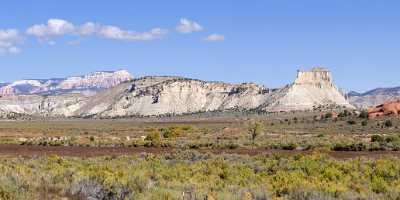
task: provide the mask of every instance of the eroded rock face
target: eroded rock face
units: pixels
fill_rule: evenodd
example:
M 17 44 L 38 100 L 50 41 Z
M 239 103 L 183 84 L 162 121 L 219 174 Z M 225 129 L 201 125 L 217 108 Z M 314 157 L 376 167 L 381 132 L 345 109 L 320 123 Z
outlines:
M 218 82 L 208 82 L 177 77 L 147 77 L 136 80 L 129 84 L 123 84 L 110 90 L 104 91 L 93 98 L 79 111 L 81 115 L 86 116 L 117 117 L 141 115 L 146 116 L 150 115 L 179 114 L 233 109 L 246 110 L 261 110 L 275 112 L 279 111 L 308 110 L 320 106 L 337 106 L 349 108 L 354 108 L 347 101 L 342 92 L 335 86 L 331 82 L 332 78 L 330 72 L 321 68 L 315 68 L 308 72 L 304 71 L 299 71 L 297 78 L 295 82 L 281 89 L 273 90 L 264 87 L 253 83 L 237 84 L 230 84 Z M 107 100 L 99 102 L 99 99 Z
M 349 93 L 349 102 L 356 107 L 365 109 L 368 108 L 378 105 L 384 104 L 385 102 L 394 101 L 400 98 L 400 87 L 394 87 L 392 88 L 379 88 L 368 91 L 364 93 L 357 93 L 355 92 Z
M 319 106 L 337 106 L 349 108 L 353 108 L 347 101 L 342 92 L 332 84 L 330 71 L 320 68 L 315 68 L 310 71 L 299 71 L 295 82 L 283 88 L 271 90 L 263 86 L 252 83 L 233 84 L 218 82 L 210 82 L 179 77 L 155 76 L 141 78 L 119 84 L 111 88 L 97 93 L 91 96 L 80 94 L 70 94 L 42 96 L 38 95 L 30 95 L 0 98 L 0 113 L 19 113 L 40 116 L 95 117 L 117 117 L 162 115 L 171 114 L 183 114 L 212 111 L 236 110 L 258 110 L 271 112 L 301 110 L 309 110 Z M 95 86 L 93 81 L 88 82 L 72 81 L 61 85 L 65 87 L 80 87 L 75 83 L 79 82 L 86 86 Z M 110 84 L 116 83 L 111 80 Z M 84 80 L 91 80 L 90 77 Z
M 0 100 L 0 117 L 5 118 L 11 113 L 34 116 L 49 117 L 68 117 L 75 116 L 76 112 L 90 97 L 84 95 L 78 94 L 63 94 L 61 95 L 51 96 L 29 95 L 24 95 L 1 97 Z
M 377 106 L 373 108 L 368 109 L 368 112 L 369 118 L 374 118 L 387 115 L 399 115 L 400 113 L 400 100 L 396 100 L 396 101 L 387 102 L 383 104 Z
M 106 99 L 113 98 L 109 103 L 94 103 L 90 102 L 86 108 L 82 111 L 84 115 L 91 115 L 100 114 L 100 116 L 111 117 L 141 115 L 153 115 L 190 113 L 232 109 L 236 108 L 241 109 L 252 109 L 257 107 L 263 103 L 269 94 L 269 90 L 261 86 L 252 83 L 238 84 L 230 84 L 218 82 L 208 82 L 197 80 L 175 77 L 145 77 L 123 87 L 121 86 L 114 88 L 114 91 L 119 90 L 119 92 L 106 91 L 98 94 L 98 98 Z
M 312 69 L 311 71 L 298 71 L 297 77 L 294 83 L 289 85 L 278 91 L 278 96 L 274 99 L 270 99 L 263 109 L 269 111 L 281 111 L 304 110 L 308 110 L 318 106 L 337 106 L 349 108 L 355 108 L 349 104 L 345 97 L 344 93 L 333 84 L 331 74 L 328 70 L 321 68 L 317 67 Z
M 97 72 L 83 76 L 70 77 L 65 80 L 63 80 L 56 88 L 64 90 L 75 89 L 98 88 L 100 89 L 109 88 L 110 88 L 119 84 L 126 81 L 132 80 L 133 78 L 128 71 L 124 70 L 119 70 L 121 71 L 109 72 Z
M 330 71 L 320 67 L 316 67 L 312 69 L 310 70 L 312 71 L 303 71 L 299 70 L 297 74 L 297 77 L 294 83 L 300 85 L 324 85 L 328 84 L 332 85 L 332 79 Z
M 54 79 L 32 80 L 22 80 L 16 81 L 12 83 L 4 85 L 0 88 L 0 95 L 3 96 L 28 95 L 31 94 L 61 94 L 68 93 L 91 92 L 97 92 L 104 89 L 107 89 L 126 81 L 132 80 L 134 78 L 125 70 L 119 70 L 121 71 L 109 72 L 97 72 L 90 74 L 82 76 L 78 76 L 70 77 L 63 79 Z

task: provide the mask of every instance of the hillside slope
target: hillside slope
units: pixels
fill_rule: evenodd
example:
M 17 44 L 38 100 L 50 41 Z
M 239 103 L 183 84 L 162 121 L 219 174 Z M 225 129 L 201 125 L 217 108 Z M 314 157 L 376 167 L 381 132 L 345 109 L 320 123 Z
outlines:
M 333 84 L 330 72 L 321 68 L 314 68 L 310 71 L 299 71 L 295 82 L 280 89 L 269 89 L 263 86 L 252 83 L 233 84 L 220 82 L 203 81 L 179 77 L 159 76 L 151 76 L 127 81 L 92 95 L 76 94 L 48 95 L 23 95 L 0 97 L 0 112 L 7 117 L 7 113 L 14 113 L 37 116 L 94 117 L 108 118 L 138 116 L 156 116 L 174 114 L 183 114 L 212 111 L 237 110 L 241 111 L 254 110 L 269 112 L 275 112 L 299 110 L 311 110 L 317 107 L 338 107 L 355 108 L 349 104 L 341 91 Z
M 250 83 L 240 84 L 230 84 L 218 82 L 208 82 L 177 77 L 145 77 L 134 81 L 130 84 L 125 84 L 100 93 L 92 98 L 87 104 L 86 108 L 82 110 L 82 115 L 96 115 L 104 117 L 115 117 L 139 115 L 150 115 L 179 114 L 231 109 L 235 108 L 242 109 L 252 109 L 258 107 L 268 96 L 268 89 L 258 85 Z M 100 103 L 94 103 L 98 99 L 108 99 Z
M 113 87 L 123 82 L 128 81 L 133 79 L 132 75 L 128 71 L 124 70 L 117 71 L 106 71 L 96 72 L 89 74 L 81 76 L 74 76 L 66 78 L 46 79 L 36 79 L 18 80 L 11 83 L 5 84 L 0 84 L 0 96 L 9 96 L 22 95 L 37 94 L 44 95 L 42 94 L 50 95 L 70 93 L 87 93 L 96 92 Z
M 295 82 L 286 86 L 277 92 L 278 93 L 277 98 L 269 99 L 269 103 L 262 108 L 263 110 L 277 112 L 282 111 L 305 110 L 309 110 L 320 106 L 329 107 L 336 106 L 350 108 L 354 108 L 346 99 L 344 93 L 333 84 L 331 75 L 329 71 L 325 69 L 316 67 L 309 71 L 298 71 L 297 77 Z
M 349 93 L 349 102 L 353 105 L 359 108 L 367 108 L 382 104 L 386 102 L 400 99 L 400 87 L 394 87 L 392 88 L 379 88 L 368 91 L 364 93 L 360 93 L 354 92 Z

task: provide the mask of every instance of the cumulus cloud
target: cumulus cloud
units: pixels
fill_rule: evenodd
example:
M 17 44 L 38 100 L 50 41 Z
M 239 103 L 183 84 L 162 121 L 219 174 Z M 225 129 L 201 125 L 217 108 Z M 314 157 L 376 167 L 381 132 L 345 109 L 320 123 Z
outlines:
M 75 24 L 63 19 L 52 18 L 45 23 L 39 24 L 35 24 L 27 28 L 24 33 L 20 33 L 17 29 L 0 29 L 0 54 L 15 54 L 21 52 L 20 46 L 23 42 L 24 37 L 28 35 L 36 37 L 40 42 L 44 42 L 50 45 L 54 45 L 56 37 L 69 36 L 66 44 L 73 45 L 79 45 L 83 41 L 85 37 L 90 37 L 95 36 L 111 40 L 130 41 L 148 41 L 162 39 L 170 30 L 159 28 L 154 28 L 150 30 L 142 32 L 139 32 L 131 30 L 127 30 L 117 26 L 104 24 L 93 22 L 88 22 L 81 24 Z M 196 22 L 182 17 L 176 27 L 176 32 L 187 34 L 204 30 L 202 26 Z M 211 42 L 224 41 L 225 39 L 224 35 L 212 34 L 207 37 L 203 40 Z
M 90 35 L 96 33 L 100 29 L 101 25 L 93 22 L 88 22 L 79 27 L 78 34 L 86 36 L 84 35 Z
M 18 30 L 14 29 L 0 29 L 0 54 L 15 54 L 21 52 L 21 49 L 16 46 L 22 42 L 22 38 Z
M 33 35 L 38 37 L 41 38 L 47 38 L 73 33 L 75 29 L 74 25 L 71 23 L 65 20 L 59 19 L 49 19 L 47 23 L 48 24 L 40 24 L 34 25 L 28 28 L 27 30 L 27 34 Z
M 94 22 L 88 22 L 78 25 L 72 23 L 66 20 L 54 18 L 49 20 L 44 24 L 37 24 L 30 27 L 26 30 L 26 34 L 34 36 L 38 38 L 40 42 L 45 42 L 51 45 L 55 44 L 54 38 L 66 35 L 78 37 L 77 39 L 73 39 L 68 42 L 68 44 L 76 45 L 80 43 L 82 37 L 97 36 L 108 39 L 126 41 L 147 41 L 161 39 L 168 33 L 168 29 L 155 28 L 148 31 L 140 32 L 130 30 L 126 30 L 120 27 L 112 25 L 106 25 Z M 177 32 L 185 34 L 202 31 L 203 27 L 197 22 L 185 18 L 181 18 L 178 25 L 176 27 Z M 212 34 L 203 40 L 212 42 L 221 41 L 225 41 L 225 36 L 217 34 Z
M 100 36 L 104 38 L 117 40 L 132 41 L 147 41 L 151 40 L 160 39 L 167 34 L 167 30 L 159 28 L 155 28 L 149 31 L 145 32 L 137 32 L 128 30 L 124 30 L 117 26 L 105 25 L 98 23 L 91 22 L 87 22 L 82 25 L 78 26 L 71 23 L 65 20 L 59 19 L 51 19 L 45 24 L 40 24 L 31 26 L 26 30 L 27 34 L 32 35 L 38 37 L 40 41 L 46 41 L 53 42 L 51 39 L 56 36 L 69 35 L 79 36 L 84 37 L 94 35 Z
M 220 42 L 225 40 L 225 36 L 224 35 L 216 34 L 212 34 L 210 35 L 204 39 L 205 41 L 212 42 Z
M 183 19 L 180 19 L 180 22 L 176 28 L 176 30 L 180 33 L 186 34 L 189 33 L 198 32 L 203 30 L 203 27 L 196 22 L 185 18 L 181 18 Z
M 98 33 L 100 35 L 105 38 L 118 40 L 133 41 L 145 41 L 159 39 L 163 37 L 168 31 L 164 29 L 158 28 L 153 29 L 147 32 L 135 32 L 131 31 L 123 30 L 121 28 L 114 26 L 103 26 L 105 27 L 101 27 Z

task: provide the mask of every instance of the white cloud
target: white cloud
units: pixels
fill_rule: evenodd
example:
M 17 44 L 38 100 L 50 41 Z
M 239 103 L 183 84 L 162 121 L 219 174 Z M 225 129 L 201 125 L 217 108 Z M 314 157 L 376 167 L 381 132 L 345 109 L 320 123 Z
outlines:
M 114 26 L 104 26 L 102 27 L 101 27 L 98 34 L 105 38 L 118 40 L 133 41 L 146 41 L 158 39 L 161 39 L 168 31 L 164 29 L 158 28 L 153 29 L 147 32 L 135 32 L 131 31 L 123 30 L 121 28 Z
M 18 30 L 14 29 L 0 29 L 0 54 L 13 54 L 20 53 L 21 51 L 21 49 L 16 46 L 22 42 L 22 38 Z
M 28 28 L 26 32 L 31 35 L 38 37 L 41 42 L 45 41 L 50 44 L 54 44 L 52 38 L 58 36 L 69 35 L 85 37 L 96 35 L 109 39 L 129 41 L 147 41 L 151 40 L 160 39 L 167 34 L 167 30 L 159 28 L 155 28 L 149 31 L 145 32 L 137 32 L 128 30 L 124 30 L 117 26 L 103 25 L 99 23 L 87 22 L 80 26 L 77 26 L 65 20 L 59 19 L 50 19 L 46 24 L 42 24 L 34 25 Z M 73 40 L 74 45 L 79 44 Z
M 73 33 L 75 29 L 75 26 L 71 23 L 65 20 L 59 19 L 49 19 L 47 23 L 48 24 L 40 24 L 34 25 L 28 28 L 27 30 L 27 34 L 33 35 L 38 37 L 47 39 L 55 36 L 59 36 Z
M 225 36 L 224 35 L 216 34 L 212 34 L 210 35 L 204 39 L 205 41 L 214 42 L 220 42 L 225 40 Z
M 27 28 L 24 33 L 21 34 L 17 29 L 0 29 L 0 54 L 15 54 L 21 52 L 21 50 L 18 46 L 22 43 L 25 36 L 30 35 L 36 37 L 39 42 L 48 44 L 49 45 L 54 45 L 57 37 L 68 36 L 72 37 L 66 43 L 70 45 L 79 45 L 85 36 L 86 37 L 97 36 L 108 39 L 126 41 L 148 41 L 162 39 L 169 32 L 167 29 L 157 28 L 142 32 L 123 29 L 117 26 L 110 25 L 106 25 L 99 23 L 91 22 L 87 22 L 80 25 L 75 25 L 67 20 L 61 19 L 53 18 L 42 24 L 35 24 Z M 185 18 L 181 18 L 179 23 L 176 28 L 176 31 L 183 33 L 190 33 L 202 31 L 203 27 L 196 22 Z M 223 35 L 213 34 L 204 39 L 207 41 L 222 41 L 226 39 Z
M 194 21 L 189 20 L 185 18 L 182 18 L 181 20 L 180 18 L 180 22 L 176 28 L 177 31 L 181 33 L 188 34 L 186 33 L 198 32 L 203 30 L 203 27 L 196 22 Z
M 79 28 L 78 33 L 81 35 L 90 35 L 96 33 L 100 29 L 101 25 L 93 22 L 88 22 L 84 24 Z

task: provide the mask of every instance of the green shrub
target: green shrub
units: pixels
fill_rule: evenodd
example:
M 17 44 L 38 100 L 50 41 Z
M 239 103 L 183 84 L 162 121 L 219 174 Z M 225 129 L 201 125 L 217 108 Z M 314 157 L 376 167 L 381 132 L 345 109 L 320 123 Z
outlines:
M 390 120 L 386 120 L 384 124 L 386 128 L 387 127 L 392 127 L 393 125 L 392 121 Z
M 181 136 L 183 131 L 180 127 L 174 126 L 173 127 L 169 127 L 165 129 L 161 129 L 161 131 L 163 135 L 164 138 L 174 138 L 179 137 Z
M 366 110 L 365 110 L 361 111 L 361 113 L 359 114 L 359 118 L 366 119 L 368 119 L 369 115 L 368 116 L 368 111 Z
M 229 142 L 226 146 L 226 148 L 231 149 L 235 149 L 239 148 L 239 144 L 231 142 Z
M 288 195 L 289 198 L 287 199 L 296 200 L 334 200 L 335 198 L 331 195 L 322 193 L 321 191 L 303 188 L 300 188 L 292 192 Z
M 353 120 L 349 120 L 346 122 L 350 125 L 355 125 L 356 123 L 357 122 Z
M 347 110 L 345 110 L 338 114 L 338 117 L 342 117 L 340 118 L 346 117 L 351 115 L 351 113 Z
M 372 135 L 371 138 L 371 142 L 383 142 L 385 140 L 383 136 L 379 135 Z
M 391 135 L 386 137 L 385 138 L 385 142 L 387 143 L 398 142 L 400 139 L 397 135 Z
M 327 112 L 329 113 L 326 113 L 324 117 L 327 119 L 329 119 L 333 117 L 333 114 L 331 112 Z
M 174 138 L 182 136 L 184 133 L 185 132 L 193 131 L 195 129 L 191 126 L 188 125 L 184 126 L 171 126 L 167 128 L 164 128 L 160 129 L 161 132 L 164 138 Z
M 80 158 L 52 156 L 46 157 L 0 157 L 0 199 L 152 199 L 211 199 L 211 195 L 215 199 L 253 199 L 257 200 L 276 199 L 316 200 L 321 199 L 329 200 L 338 199 L 399 199 L 400 159 L 395 157 L 374 159 L 361 159 L 341 160 L 333 159 L 326 155 L 317 154 L 309 155 L 265 155 L 253 156 L 224 154 L 220 155 L 205 154 L 194 151 L 179 151 L 164 155 L 147 154 L 132 156 L 113 156 Z
M 363 143 L 353 143 L 347 144 L 341 143 L 337 143 L 333 145 L 332 150 L 337 151 L 363 151 L 367 149 L 367 146 Z
M 298 145 L 294 143 L 290 143 L 286 144 L 281 144 L 281 149 L 286 150 L 295 150 L 296 149 Z
M 153 146 L 160 146 L 161 142 L 161 135 L 159 131 L 157 130 L 153 130 L 146 136 L 145 140 L 150 142 L 150 145 Z
M 368 121 L 366 120 L 365 120 L 361 122 L 362 127 L 363 126 L 367 126 L 368 125 Z
M 189 125 L 184 125 L 186 126 L 182 126 L 181 129 L 184 131 L 193 131 L 194 129 L 194 127 Z
M 370 144 L 368 148 L 369 151 L 382 151 L 386 149 L 378 142 L 374 142 Z
M 5 190 L 7 189 L 0 188 L 0 199 L 8 200 L 9 199 L 15 199 L 14 194 L 13 196 L 13 192 L 9 191 Z
M 394 141 L 396 142 L 392 142 L 390 145 L 391 150 L 396 151 L 400 151 L 400 141 Z
M 386 181 L 381 177 L 373 176 L 372 179 L 371 184 L 371 188 L 373 192 L 378 193 L 384 193 L 388 191 L 388 187 L 389 187 Z

